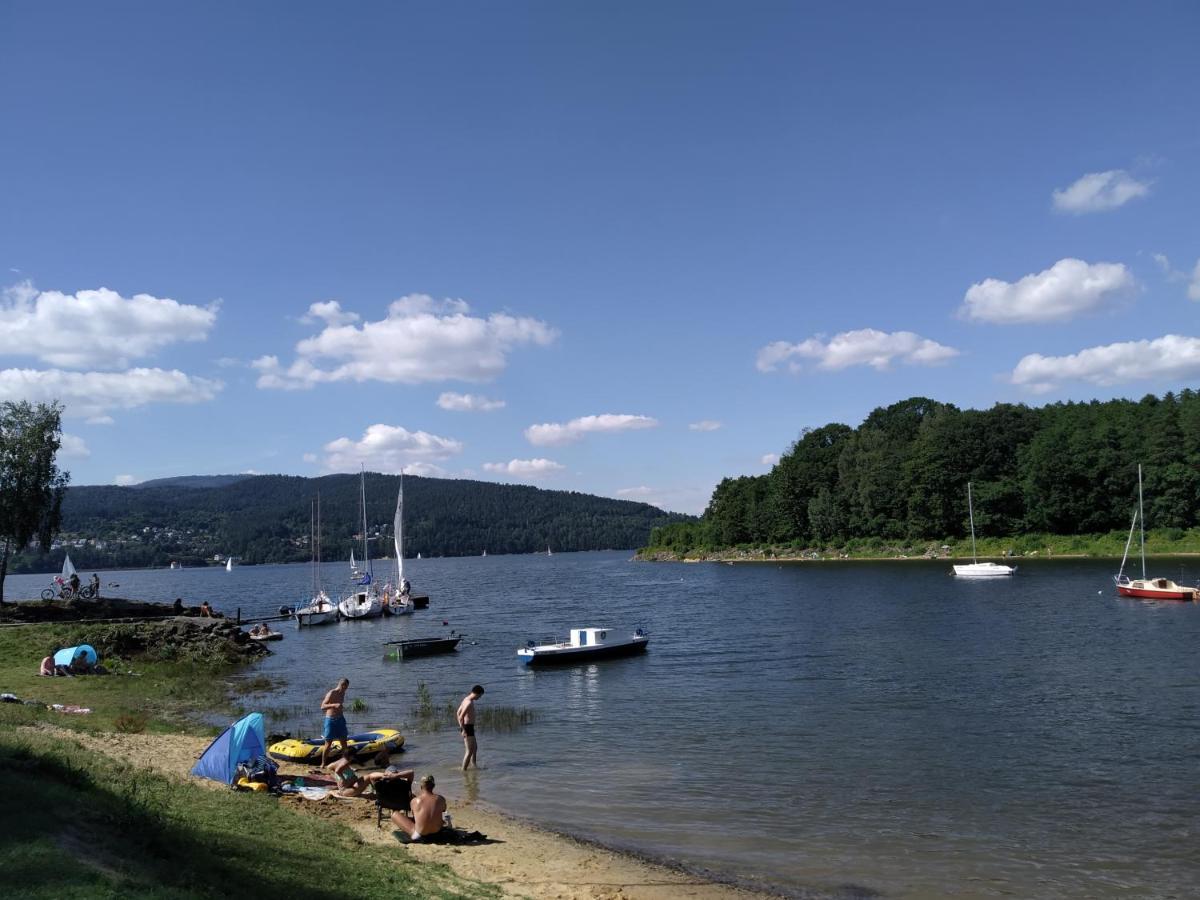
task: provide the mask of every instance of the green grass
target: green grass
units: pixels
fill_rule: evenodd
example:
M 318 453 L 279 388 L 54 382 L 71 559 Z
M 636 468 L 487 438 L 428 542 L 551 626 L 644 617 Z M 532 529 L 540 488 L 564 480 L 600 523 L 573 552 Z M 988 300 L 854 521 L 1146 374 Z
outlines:
M 497 889 L 461 880 L 443 866 L 408 860 L 403 849 L 364 844 L 351 828 L 285 809 L 277 798 L 266 795 L 208 790 L 193 784 L 172 782 L 161 776 L 87 753 L 81 745 L 36 734 L 0 730 L 0 866 L 6 898 L 132 898 L 287 897 L 296 900 L 451 897 L 499 897 Z
M 0 727 L 46 721 L 76 729 L 115 731 L 118 718 L 134 716 L 145 717 L 144 730 L 154 733 L 198 730 L 195 720 L 198 713 L 237 713 L 229 700 L 236 668 L 220 660 L 103 659 L 111 675 L 49 678 L 38 676 L 40 660 L 55 649 L 80 643 L 91 643 L 96 626 L 51 624 L 0 627 L 0 692 L 10 692 L 21 698 L 42 701 L 42 708 L 0 703 Z M 46 710 L 45 703 L 73 704 L 93 709 L 90 715 L 69 715 Z

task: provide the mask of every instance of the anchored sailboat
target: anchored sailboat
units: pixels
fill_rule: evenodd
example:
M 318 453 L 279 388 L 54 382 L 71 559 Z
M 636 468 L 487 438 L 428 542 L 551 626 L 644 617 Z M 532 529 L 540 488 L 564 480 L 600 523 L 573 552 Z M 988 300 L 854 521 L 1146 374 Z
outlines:
M 1200 601 L 1200 588 L 1180 585 L 1170 579 L 1158 577 L 1154 578 L 1146 578 L 1145 547 L 1145 537 L 1142 480 L 1142 466 L 1138 465 L 1138 506 L 1134 513 L 1120 569 L 1114 579 L 1119 595 L 1143 599 Z M 1140 547 L 1142 575 L 1141 579 L 1130 579 L 1124 572 L 1134 530 L 1141 522 L 1141 536 Z
M 404 560 L 403 547 L 403 472 L 401 472 L 394 519 L 394 547 L 396 558 L 396 579 L 394 587 L 385 591 L 383 608 L 385 612 L 394 615 L 403 615 L 413 613 L 416 608 L 410 598 L 410 587 L 403 573 Z
M 1018 567 L 989 562 L 980 563 L 977 558 L 975 532 L 973 514 L 972 484 L 968 481 L 968 498 L 973 564 L 953 565 L 953 574 L 962 577 L 980 577 L 1009 576 L 1014 574 Z
M 313 582 L 312 587 L 312 596 L 308 605 L 296 610 L 294 614 L 296 618 L 298 627 L 311 626 L 336 621 L 338 614 L 337 607 L 323 590 L 320 571 L 321 554 L 320 500 L 319 495 L 310 511 L 310 542 L 312 549 Z
M 374 618 L 383 615 L 383 604 L 373 583 L 368 543 L 365 491 L 365 469 L 361 474 L 360 486 L 362 511 L 362 531 L 364 562 L 364 569 L 357 583 L 358 589 L 339 602 L 338 609 L 343 618 L 354 619 Z

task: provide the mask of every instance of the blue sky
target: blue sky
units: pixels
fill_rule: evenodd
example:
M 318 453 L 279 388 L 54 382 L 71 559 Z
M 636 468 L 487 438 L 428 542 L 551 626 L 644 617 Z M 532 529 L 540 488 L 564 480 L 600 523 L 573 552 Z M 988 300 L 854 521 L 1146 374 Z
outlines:
M 62 397 L 67 403 L 65 464 L 81 485 L 210 472 L 408 471 L 514 481 L 644 500 L 699 513 L 720 477 L 764 472 L 805 426 L 859 422 L 871 409 L 918 393 L 967 407 L 1162 393 L 1200 380 L 1200 135 L 1196 115 L 1200 8 L 1188 3 L 1104 4 L 497 3 L 461 4 L 12 3 L 0 5 L 0 122 L 0 399 Z

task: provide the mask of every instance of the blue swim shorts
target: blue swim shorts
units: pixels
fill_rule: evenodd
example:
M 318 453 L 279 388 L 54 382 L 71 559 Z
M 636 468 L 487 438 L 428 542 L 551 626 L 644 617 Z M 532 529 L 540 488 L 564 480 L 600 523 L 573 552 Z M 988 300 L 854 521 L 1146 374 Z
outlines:
M 345 740 L 348 736 L 348 730 L 346 721 L 344 716 L 327 717 L 324 719 L 323 734 L 325 741 L 337 740 L 338 739 Z

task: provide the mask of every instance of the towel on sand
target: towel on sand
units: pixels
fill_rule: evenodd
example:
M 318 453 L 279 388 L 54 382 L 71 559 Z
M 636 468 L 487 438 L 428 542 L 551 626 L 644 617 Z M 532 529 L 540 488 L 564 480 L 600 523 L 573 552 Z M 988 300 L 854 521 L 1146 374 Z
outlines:
M 393 832 L 394 836 L 403 844 L 479 845 L 489 842 L 486 835 L 478 831 L 468 832 L 462 829 L 454 828 L 444 828 L 431 835 L 422 835 L 418 840 L 413 841 L 406 832 L 398 830 Z

